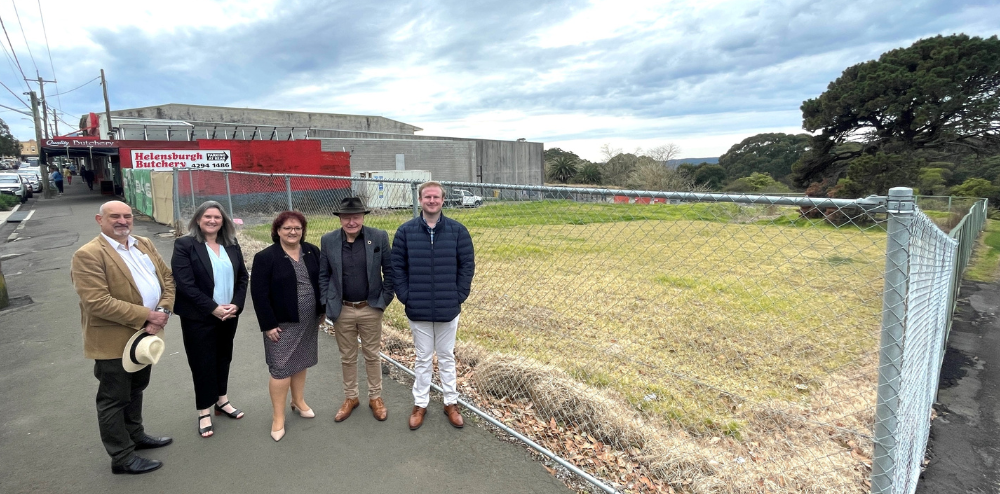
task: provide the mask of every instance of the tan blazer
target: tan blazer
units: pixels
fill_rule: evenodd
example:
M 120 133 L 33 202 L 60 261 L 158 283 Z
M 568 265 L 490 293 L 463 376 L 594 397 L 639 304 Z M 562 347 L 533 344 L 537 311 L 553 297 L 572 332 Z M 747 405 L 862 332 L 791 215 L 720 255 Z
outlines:
M 80 299 L 84 346 L 84 357 L 94 359 L 120 359 L 128 339 L 144 326 L 150 310 L 143 306 L 142 297 L 127 265 L 102 235 L 98 236 L 77 250 L 72 259 L 71 279 Z M 154 264 L 162 291 L 159 305 L 172 311 L 175 295 L 172 273 L 156 250 L 152 242 L 144 237 L 135 236 L 137 249 L 147 255 Z

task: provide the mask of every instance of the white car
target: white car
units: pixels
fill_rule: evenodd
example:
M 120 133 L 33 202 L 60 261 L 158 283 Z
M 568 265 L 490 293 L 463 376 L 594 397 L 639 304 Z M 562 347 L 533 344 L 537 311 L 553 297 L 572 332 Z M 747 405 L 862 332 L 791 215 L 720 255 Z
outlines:
M 37 172 L 30 170 L 18 170 L 17 174 L 24 176 L 28 180 L 30 187 L 33 192 L 42 192 L 42 184 L 41 179 Z
M 26 179 L 16 173 L 0 173 L 0 193 L 13 195 L 17 197 L 22 204 L 26 202 L 29 196 L 29 192 Z

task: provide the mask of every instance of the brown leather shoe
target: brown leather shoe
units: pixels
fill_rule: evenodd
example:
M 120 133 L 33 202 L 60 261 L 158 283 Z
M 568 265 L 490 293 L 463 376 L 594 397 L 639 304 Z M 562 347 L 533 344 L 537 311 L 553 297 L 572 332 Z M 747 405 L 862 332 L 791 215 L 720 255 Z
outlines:
M 338 411 L 335 417 L 335 422 L 340 422 L 347 419 L 351 414 L 353 410 L 359 406 L 359 402 L 358 398 L 347 398 L 344 402 Z
M 381 397 L 369 400 L 369 407 L 371 408 L 374 418 L 380 421 L 385 421 L 387 418 L 387 410 Z
M 422 425 L 426 411 L 425 407 L 414 406 L 409 419 L 409 426 L 410 430 L 414 430 L 418 429 Z
M 464 426 L 464 422 L 463 418 L 458 409 L 458 404 L 453 404 L 451 405 L 445 405 L 444 409 L 444 413 L 447 417 L 449 422 L 453 427 L 457 428 L 461 428 Z

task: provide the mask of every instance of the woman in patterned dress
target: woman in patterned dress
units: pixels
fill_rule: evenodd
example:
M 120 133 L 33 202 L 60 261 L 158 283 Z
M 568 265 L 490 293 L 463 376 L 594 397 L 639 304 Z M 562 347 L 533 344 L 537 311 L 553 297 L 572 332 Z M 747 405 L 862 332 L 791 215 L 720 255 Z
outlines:
M 251 293 L 263 338 L 266 360 L 270 372 L 269 389 L 273 410 L 271 436 L 277 442 L 284 436 L 285 404 L 291 390 L 291 408 L 305 418 L 314 418 L 316 413 L 304 402 L 304 389 L 307 369 L 318 362 L 318 339 L 319 323 L 325 311 L 319 300 L 319 264 L 320 252 L 317 246 L 305 242 L 307 221 L 298 211 L 284 211 L 272 222 L 271 234 L 274 244 L 255 255 L 251 278 Z

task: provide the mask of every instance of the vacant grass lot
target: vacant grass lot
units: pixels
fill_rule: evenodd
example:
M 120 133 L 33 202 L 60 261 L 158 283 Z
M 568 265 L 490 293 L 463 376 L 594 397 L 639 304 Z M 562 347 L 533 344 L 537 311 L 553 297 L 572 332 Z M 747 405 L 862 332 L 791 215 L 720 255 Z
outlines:
M 877 358 L 885 235 L 880 225 L 833 227 L 820 220 L 799 220 L 796 208 L 743 207 L 731 204 L 639 205 L 546 201 L 498 204 L 467 210 L 446 210 L 445 214 L 464 223 L 471 230 L 476 248 L 477 271 L 471 296 L 464 308 L 459 338 L 495 351 L 529 357 L 560 368 L 588 384 L 615 392 L 651 419 L 678 424 L 692 431 L 719 430 L 738 438 L 745 419 L 743 410 L 762 405 L 775 408 L 806 405 L 822 394 L 825 408 L 836 408 L 837 397 L 866 397 L 861 403 L 874 403 L 874 364 Z M 368 215 L 365 224 L 392 232 L 412 214 L 401 212 Z M 337 217 L 310 217 L 308 241 L 318 244 L 322 234 L 340 227 Z M 402 307 L 397 302 L 387 312 L 387 322 L 406 330 Z M 268 226 L 252 228 L 247 234 L 269 243 Z M 835 416 L 867 415 L 867 410 L 827 410 Z

